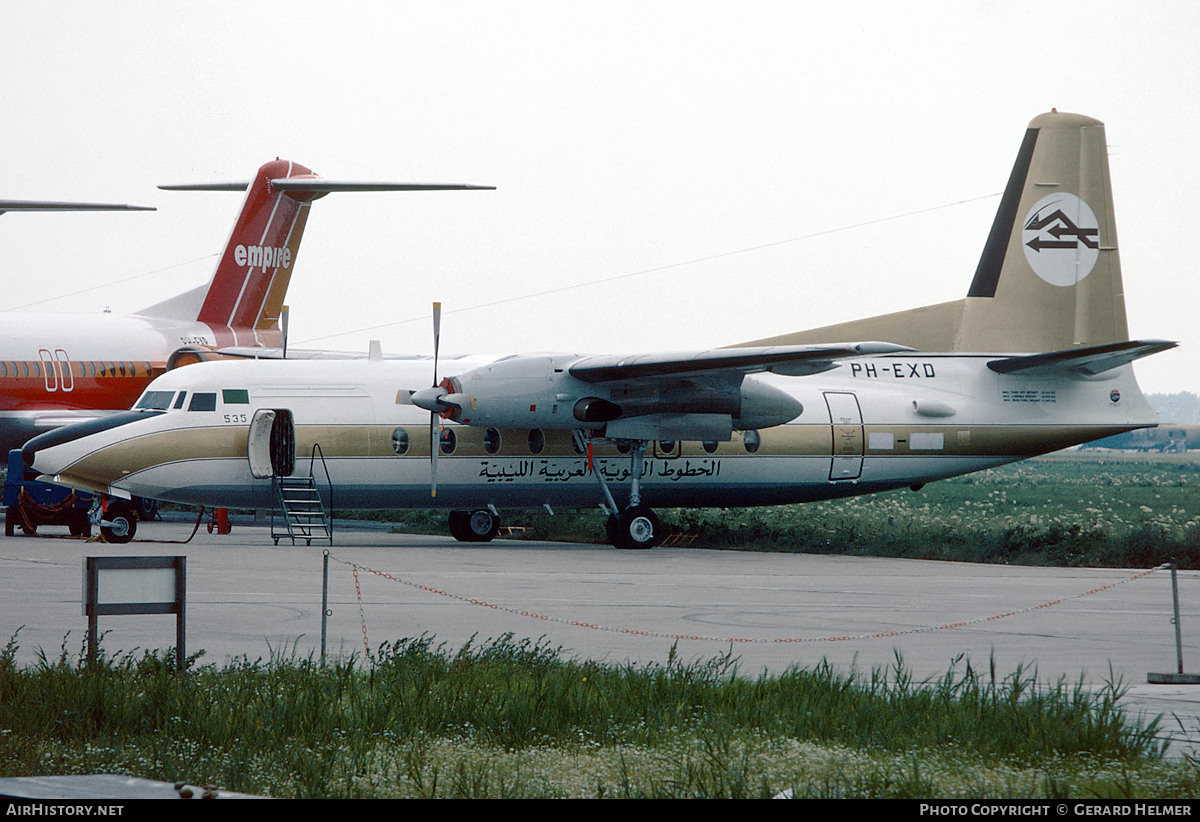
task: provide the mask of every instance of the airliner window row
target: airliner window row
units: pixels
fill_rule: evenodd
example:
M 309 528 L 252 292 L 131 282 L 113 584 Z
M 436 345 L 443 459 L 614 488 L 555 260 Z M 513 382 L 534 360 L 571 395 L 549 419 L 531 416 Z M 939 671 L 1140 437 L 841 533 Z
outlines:
M 60 360 L 56 362 L 60 369 L 65 365 L 70 366 L 69 376 L 78 378 L 117 377 L 127 377 L 148 378 L 157 375 L 150 362 L 119 362 L 109 361 L 65 362 Z M 43 365 L 49 377 L 56 377 L 56 371 L 49 362 L 34 361 L 0 361 L 0 378 L 43 378 Z
M 144 410 L 178 410 L 184 408 L 188 392 L 150 390 L 145 392 L 134 407 Z M 187 404 L 187 411 L 215 411 L 217 406 L 217 392 L 194 392 Z M 546 446 L 545 432 L 534 427 L 526 432 L 526 444 L 530 454 L 537 455 L 544 451 Z M 391 442 L 394 453 L 400 456 L 407 454 L 411 440 L 408 430 L 398 426 L 392 433 Z M 499 454 L 502 440 L 501 432 L 495 428 L 487 428 L 484 433 L 482 442 L 484 451 L 490 455 Z M 221 394 L 222 403 L 228 405 L 249 405 L 249 395 L 246 389 L 222 389 Z M 441 429 L 440 452 L 445 455 L 453 455 L 458 447 L 457 436 L 452 426 Z M 757 453 L 762 440 L 757 430 L 748 430 L 743 433 L 743 445 L 746 453 Z M 670 454 L 675 451 L 678 441 L 663 441 L 656 443 L 659 453 Z M 587 452 L 582 435 L 570 438 L 575 452 L 581 455 Z M 704 441 L 701 446 L 709 455 L 717 452 L 720 443 L 714 441 Z M 618 443 L 617 450 L 623 454 L 629 453 L 628 443 Z

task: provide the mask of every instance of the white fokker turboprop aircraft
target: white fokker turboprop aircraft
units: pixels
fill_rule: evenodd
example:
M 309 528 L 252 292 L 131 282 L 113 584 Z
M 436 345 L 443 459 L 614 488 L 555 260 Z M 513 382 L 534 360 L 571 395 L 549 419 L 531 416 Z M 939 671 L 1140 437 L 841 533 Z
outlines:
M 1128 340 L 1103 124 L 1089 117 L 1052 111 L 1031 121 L 966 299 L 721 349 L 670 355 L 586 356 L 571 354 L 456 359 L 451 377 L 437 382 L 436 314 L 434 360 L 297 361 L 203 363 L 158 377 L 132 410 L 109 420 L 59 429 L 27 443 L 25 461 L 54 482 L 125 498 L 132 495 L 211 506 L 274 507 L 273 476 L 288 475 L 319 446 L 340 508 L 449 508 L 451 529 L 458 539 L 481 541 L 496 535 L 500 508 L 581 507 L 600 502 L 609 513 L 608 538 L 619 548 L 651 547 L 662 538 L 652 506 L 739 506 L 791 503 L 885 491 L 975 471 L 1157 423 L 1132 374 L 1131 361 L 1174 346 L 1174 342 Z

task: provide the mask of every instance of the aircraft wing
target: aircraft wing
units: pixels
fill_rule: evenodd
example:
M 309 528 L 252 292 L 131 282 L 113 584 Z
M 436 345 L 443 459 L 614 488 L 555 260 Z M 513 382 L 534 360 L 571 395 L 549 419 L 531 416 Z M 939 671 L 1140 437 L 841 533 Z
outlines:
M 832 369 L 840 359 L 912 351 L 905 347 L 881 341 L 822 345 L 793 345 L 618 356 L 541 355 L 503 358 L 411 393 L 411 403 L 461 423 L 479 427 L 604 429 L 609 438 L 637 440 L 669 439 L 728 440 L 733 431 L 764 428 L 787 423 L 801 414 L 803 407 L 789 392 L 746 376 L 767 371 L 790 376 L 815 374 Z
M 1176 347 L 1178 343 L 1162 340 L 1144 340 L 1114 343 L 1029 355 L 1015 356 L 988 361 L 988 368 L 998 373 L 1033 376 L 1082 374 L 1092 376 L 1132 362 L 1137 359 Z
M 752 348 L 718 349 L 694 352 L 621 356 L 595 356 L 582 359 L 571 365 L 568 370 L 571 376 L 590 383 L 686 376 L 743 374 L 768 371 L 790 376 L 802 376 L 824 372 L 834 367 L 837 360 L 850 357 L 911 351 L 906 347 L 884 342 L 859 342 L 827 345 L 795 345 Z

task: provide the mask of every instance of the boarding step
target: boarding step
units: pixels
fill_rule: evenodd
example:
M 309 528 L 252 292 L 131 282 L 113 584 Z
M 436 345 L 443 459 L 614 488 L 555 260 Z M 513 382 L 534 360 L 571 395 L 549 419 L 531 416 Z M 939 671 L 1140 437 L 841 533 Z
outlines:
M 277 546 L 282 537 L 289 537 L 294 545 L 297 539 L 302 539 L 310 546 L 313 540 L 326 540 L 332 545 L 332 525 L 319 489 L 313 475 L 297 477 L 278 477 L 274 479 L 279 510 L 281 514 L 282 527 L 278 526 L 274 511 L 272 515 L 272 538 Z

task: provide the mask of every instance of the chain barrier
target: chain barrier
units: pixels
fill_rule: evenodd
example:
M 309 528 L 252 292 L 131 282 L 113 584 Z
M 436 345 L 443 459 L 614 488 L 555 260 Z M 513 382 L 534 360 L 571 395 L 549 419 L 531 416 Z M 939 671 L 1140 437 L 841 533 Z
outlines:
M 990 616 L 955 622 L 906 629 L 848 635 L 837 635 L 814 637 L 785 637 L 772 639 L 671 633 L 628 628 L 620 628 L 547 615 L 451 593 L 447 591 L 407 580 L 389 573 L 369 568 L 331 555 L 330 559 L 350 567 L 353 573 L 363 633 L 364 647 L 367 648 L 367 631 L 359 573 L 365 572 L 396 583 L 468 604 L 551 623 L 627 635 L 679 640 L 689 640 L 727 643 L 821 643 L 897 637 L 959 628 L 991 622 L 1026 613 L 1049 608 L 1106 591 L 1170 567 L 1169 563 L 1136 573 L 1126 578 L 1090 589 L 1081 593 Z
M 364 607 L 359 574 L 359 567 L 352 565 L 354 582 L 359 609 L 360 619 L 362 627 L 362 632 L 364 649 L 367 659 L 371 658 Z

